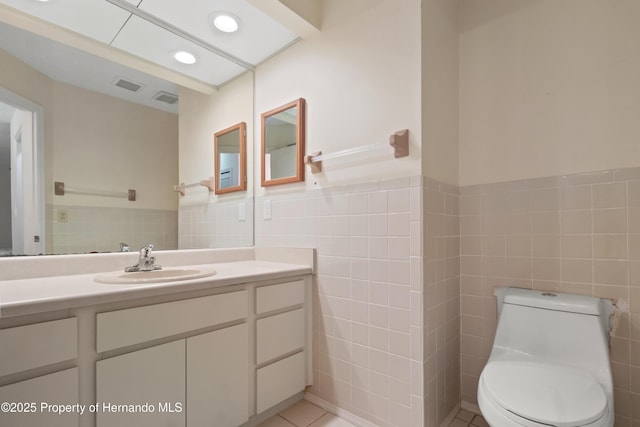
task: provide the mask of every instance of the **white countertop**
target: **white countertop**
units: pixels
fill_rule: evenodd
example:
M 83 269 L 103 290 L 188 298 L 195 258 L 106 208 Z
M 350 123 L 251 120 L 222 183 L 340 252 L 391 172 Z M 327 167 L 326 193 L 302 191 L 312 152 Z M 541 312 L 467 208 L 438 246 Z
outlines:
M 257 281 L 282 278 L 312 274 L 313 268 L 308 265 L 256 260 L 242 260 L 233 262 L 225 262 L 182 266 L 195 269 L 216 269 L 216 275 L 192 280 L 145 284 L 102 284 L 94 281 L 95 273 L 29 278 L 9 280 L 0 280 L 0 317 L 8 317 L 53 311 L 154 296 L 165 295 Z

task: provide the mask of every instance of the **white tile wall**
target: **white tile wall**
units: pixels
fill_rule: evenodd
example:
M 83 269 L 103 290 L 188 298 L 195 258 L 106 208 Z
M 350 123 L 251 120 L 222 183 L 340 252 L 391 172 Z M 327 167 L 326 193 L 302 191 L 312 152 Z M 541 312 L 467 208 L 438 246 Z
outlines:
M 178 249 L 178 215 L 176 211 L 143 209 L 90 207 L 79 206 L 47 205 L 46 212 L 46 252 L 58 254 L 73 253 L 104 252 L 119 252 L 121 242 L 129 244 L 132 250 L 136 250 L 150 243 L 154 244 L 154 248 L 158 250 Z M 59 211 L 65 211 L 67 222 L 59 222 Z
M 424 218 L 423 243 L 425 248 L 423 308 L 424 306 L 424 337 L 425 426 L 437 426 L 441 424 L 460 401 L 460 267 L 459 244 L 459 197 L 457 188 L 427 178 L 424 193 Z
M 444 234 L 446 213 L 444 199 L 453 216 L 457 208 L 457 189 L 416 177 L 311 191 L 283 193 L 281 188 L 256 199 L 256 245 L 316 247 L 318 251 L 318 272 L 314 288 L 314 385 L 309 392 L 339 407 L 380 426 L 436 426 L 447 414 L 442 415 L 453 401 L 459 402 L 457 375 L 459 364 L 456 349 L 460 333 L 454 328 L 445 328 L 445 323 L 460 316 L 455 304 L 445 318 L 447 298 L 457 302 L 457 266 L 447 269 L 450 260 L 456 265 L 457 254 L 449 258 L 446 252 L 433 252 L 434 268 L 440 268 L 442 274 L 434 272 L 434 289 L 452 288 L 451 292 L 433 292 L 428 295 L 442 299 L 432 305 L 442 316 L 443 323 L 433 322 L 433 333 L 441 340 L 428 341 L 423 338 L 429 329 L 425 327 L 423 270 L 425 266 L 424 239 L 433 237 L 436 247 L 444 250 L 450 246 L 446 241 L 457 236 L 456 222 L 451 222 L 452 236 L 424 235 L 425 213 L 423 202 L 435 195 L 443 200 L 442 209 L 430 220 L 438 219 Z M 423 374 L 427 369 L 433 363 L 432 394 L 425 393 Z M 268 200 L 272 204 L 272 220 L 263 220 L 263 205 Z M 427 397 L 435 403 L 424 405 Z M 448 361 L 438 360 L 446 356 L 452 356 Z
M 218 198 L 215 202 L 197 205 L 180 206 L 178 213 L 179 229 L 178 248 L 183 249 L 246 247 L 253 246 L 253 203 L 250 199 L 244 198 L 225 200 Z M 245 216 L 242 220 L 239 214 L 240 204 L 244 206 Z

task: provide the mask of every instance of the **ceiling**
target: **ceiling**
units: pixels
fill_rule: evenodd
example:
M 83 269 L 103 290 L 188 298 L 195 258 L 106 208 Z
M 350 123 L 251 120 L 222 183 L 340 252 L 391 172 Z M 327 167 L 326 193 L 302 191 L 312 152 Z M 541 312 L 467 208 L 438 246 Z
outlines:
M 119 64 L 24 30 L 5 24 L 0 22 L 0 48 L 54 80 L 86 89 L 116 97 L 165 111 L 178 114 L 178 103 L 169 104 L 156 101 L 154 97 L 158 92 L 178 93 L 176 84 Z M 132 82 L 140 83 L 142 87 L 137 91 L 126 90 L 114 84 L 120 77 Z M 3 114 L 7 109 L 0 104 L 0 122 L 3 122 Z
M 256 66 L 298 40 L 297 35 L 246 0 L 119 0 L 0 0 L 0 12 L 6 12 L 0 20 L 0 48 L 55 80 L 116 96 L 157 108 L 177 113 L 177 103 L 171 106 L 152 99 L 159 91 L 177 95 L 177 86 L 182 82 L 170 76 L 181 75 L 213 90 Z M 95 49 L 78 49 L 20 28 L 12 20 L 21 20 L 23 15 L 45 24 L 45 30 L 67 30 L 90 40 Z M 171 72 L 162 79 L 141 71 L 102 58 L 104 50 L 124 52 Z M 236 33 L 224 33 L 211 26 L 212 16 L 219 11 L 229 12 L 239 18 L 240 28 Z M 179 50 L 187 50 L 198 58 L 195 64 L 187 65 L 176 62 L 172 55 Z M 131 92 L 113 84 L 120 77 L 143 86 L 139 91 Z

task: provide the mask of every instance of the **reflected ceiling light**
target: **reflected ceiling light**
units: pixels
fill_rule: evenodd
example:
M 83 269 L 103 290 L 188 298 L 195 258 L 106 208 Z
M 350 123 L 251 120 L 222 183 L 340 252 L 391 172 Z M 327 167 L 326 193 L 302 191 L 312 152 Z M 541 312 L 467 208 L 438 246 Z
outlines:
M 185 51 L 178 51 L 173 54 L 175 55 L 174 56 L 175 60 L 183 64 L 187 64 L 188 65 L 193 64 L 197 61 L 195 55 L 189 52 Z
M 213 24 L 216 29 L 222 32 L 229 33 L 236 32 L 239 28 L 239 18 L 232 14 L 227 12 L 219 12 L 214 14 L 213 15 Z

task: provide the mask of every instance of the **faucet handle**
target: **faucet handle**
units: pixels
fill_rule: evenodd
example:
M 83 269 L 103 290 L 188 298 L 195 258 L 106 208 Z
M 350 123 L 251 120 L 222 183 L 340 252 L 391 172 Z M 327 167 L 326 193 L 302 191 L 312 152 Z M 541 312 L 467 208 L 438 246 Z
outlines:
M 125 272 L 129 272 L 148 271 L 159 270 L 163 268 L 159 265 L 155 265 L 155 256 L 151 255 L 153 247 L 153 244 L 149 244 L 140 249 L 138 263 L 132 266 L 125 268 Z

